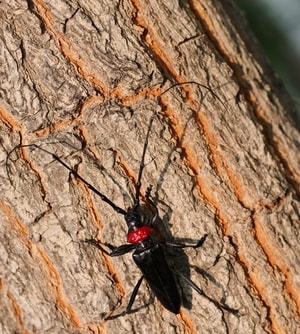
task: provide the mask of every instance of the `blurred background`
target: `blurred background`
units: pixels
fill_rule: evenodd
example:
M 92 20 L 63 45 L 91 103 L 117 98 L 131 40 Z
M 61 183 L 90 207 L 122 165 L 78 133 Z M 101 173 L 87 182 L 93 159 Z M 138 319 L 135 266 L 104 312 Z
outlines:
M 236 4 L 241 8 L 249 24 L 276 71 L 278 75 L 283 81 L 292 98 L 293 98 L 298 108 L 298 120 L 300 117 L 300 0 L 245 0 L 235 0 Z

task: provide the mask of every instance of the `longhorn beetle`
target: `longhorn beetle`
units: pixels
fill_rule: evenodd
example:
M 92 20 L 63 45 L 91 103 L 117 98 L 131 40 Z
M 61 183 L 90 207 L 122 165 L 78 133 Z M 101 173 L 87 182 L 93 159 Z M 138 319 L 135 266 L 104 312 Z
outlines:
M 196 243 L 192 245 L 164 241 L 160 242 L 154 240 L 152 234 L 158 219 L 158 210 L 151 198 L 151 193 L 152 185 L 148 186 L 145 197 L 145 204 L 150 207 L 152 214 L 151 218 L 145 222 L 141 213 L 140 198 L 141 181 L 143 170 L 145 166 L 145 158 L 152 126 L 156 113 L 155 111 L 150 119 L 143 148 L 135 190 L 135 194 L 132 207 L 126 211 L 114 203 L 101 192 L 88 182 L 72 168 L 68 165 L 55 154 L 35 144 L 19 145 L 8 154 L 7 159 L 15 149 L 23 147 L 34 147 L 50 155 L 73 174 L 77 178 L 81 180 L 84 184 L 105 202 L 112 207 L 114 211 L 124 216 L 128 228 L 127 241 L 129 243 L 117 247 L 104 243 L 105 246 L 110 249 L 110 252 L 104 248 L 94 239 L 88 239 L 83 241 L 96 247 L 101 251 L 111 257 L 116 257 L 127 253 L 133 250 L 133 260 L 142 272 L 142 276 L 138 281 L 133 291 L 125 312 L 106 318 L 111 319 L 131 312 L 132 307 L 143 279 L 146 280 L 154 294 L 164 307 L 175 314 L 178 314 L 182 303 L 175 274 L 179 276 L 191 287 L 197 292 L 207 298 L 217 306 L 222 308 L 233 314 L 237 314 L 237 310 L 232 309 L 224 303 L 220 304 L 211 298 L 205 295 L 203 291 L 193 282 L 186 276 L 170 267 L 165 258 L 164 247 L 171 247 L 180 248 L 189 247 L 198 248 L 203 244 L 207 236 L 207 233 Z M 207 89 L 214 96 L 219 99 L 215 93 L 208 87 L 196 82 L 185 82 L 172 85 L 156 98 L 159 105 L 161 96 L 175 86 L 186 84 L 196 84 Z

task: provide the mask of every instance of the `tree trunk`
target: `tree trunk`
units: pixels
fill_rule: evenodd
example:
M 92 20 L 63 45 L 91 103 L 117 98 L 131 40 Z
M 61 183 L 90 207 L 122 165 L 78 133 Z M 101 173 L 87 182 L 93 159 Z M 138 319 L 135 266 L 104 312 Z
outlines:
M 298 333 L 300 328 L 299 257 L 299 219 L 300 137 L 290 116 L 293 107 L 240 16 L 230 1 L 93 1 L 52 1 L 1 1 L 1 103 L 0 107 L 1 135 L 1 261 L 1 333 Z M 208 234 L 203 246 L 198 249 L 186 248 L 185 253 L 193 266 L 188 274 L 187 258 L 180 254 L 177 262 L 206 295 L 200 295 L 181 282 L 186 306 L 177 316 L 163 308 L 143 281 L 133 308 L 137 312 L 110 320 L 106 317 L 124 312 L 134 287 L 141 275 L 129 254 L 112 259 L 82 240 L 93 238 L 114 245 L 125 244 L 127 230 L 123 215 L 118 214 L 50 155 L 36 147 L 23 147 L 12 152 L 6 161 L 6 155 L 19 144 L 35 144 L 56 154 L 117 205 L 125 210 L 131 205 L 149 119 L 156 109 L 158 114 L 152 127 L 142 181 L 142 195 L 149 184 L 153 184 L 153 199 L 158 207 L 162 226 L 178 240 L 195 241 Z M 155 98 L 174 83 L 197 82 L 177 86 L 162 95 L 160 101 Z M 238 316 L 221 308 L 224 304 L 238 311 Z

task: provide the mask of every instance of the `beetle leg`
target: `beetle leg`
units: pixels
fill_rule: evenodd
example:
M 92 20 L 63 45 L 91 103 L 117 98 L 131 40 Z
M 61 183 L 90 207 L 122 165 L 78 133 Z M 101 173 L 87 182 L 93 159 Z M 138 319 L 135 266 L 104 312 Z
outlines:
M 198 248 L 202 246 L 205 240 L 208 235 L 209 234 L 205 234 L 197 243 L 193 244 L 188 244 L 172 242 L 160 242 L 160 243 L 171 247 L 178 248 L 188 248 L 186 247 Z
M 126 311 L 124 312 L 128 313 L 126 314 L 131 313 L 131 309 L 136 297 L 140 286 L 144 277 L 145 276 L 141 276 L 141 277 L 137 283 L 132 293 L 128 304 L 126 308 Z
M 111 257 L 115 257 L 120 256 L 129 252 L 136 248 L 134 244 L 126 244 L 116 247 L 113 246 L 107 243 L 103 244 L 111 250 L 111 252 L 109 252 L 104 248 L 94 239 L 86 239 L 88 240 L 84 240 L 84 242 L 88 243 L 97 248 L 101 251 L 107 255 Z

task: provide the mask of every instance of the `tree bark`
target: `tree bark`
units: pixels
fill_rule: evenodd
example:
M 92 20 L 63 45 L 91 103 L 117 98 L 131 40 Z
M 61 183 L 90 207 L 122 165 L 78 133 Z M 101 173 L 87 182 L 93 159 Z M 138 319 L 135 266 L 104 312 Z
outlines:
M 0 202 L 1 238 L 1 333 L 297 333 L 300 327 L 299 258 L 299 218 L 300 136 L 291 117 L 293 106 L 279 81 L 266 61 L 239 13 L 229 1 L 100 1 L 13 1 L 1 1 L 1 97 L 0 114 L 1 136 L 1 197 Z M 238 316 L 229 312 L 183 285 L 187 305 L 177 316 L 164 309 L 152 296 L 147 284 L 143 283 L 133 307 L 137 312 L 111 320 L 105 317 L 124 311 L 140 274 L 129 254 L 113 259 L 82 241 L 91 237 L 115 245 L 126 244 L 126 225 L 123 218 L 93 193 L 50 155 L 34 147 L 19 148 L 7 156 L 18 144 L 36 144 L 58 155 L 117 205 L 125 209 L 131 205 L 149 118 L 156 109 L 158 113 L 152 128 L 142 181 L 142 195 L 149 184 L 153 184 L 153 196 L 159 210 L 162 226 L 178 240 L 196 240 L 208 234 L 202 248 L 185 250 L 191 264 L 190 277 L 209 297 L 239 311 Z M 173 87 L 157 101 L 157 97 L 174 83 L 197 82 Z M 182 254 L 177 263 L 187 266 L 187 259 Z

